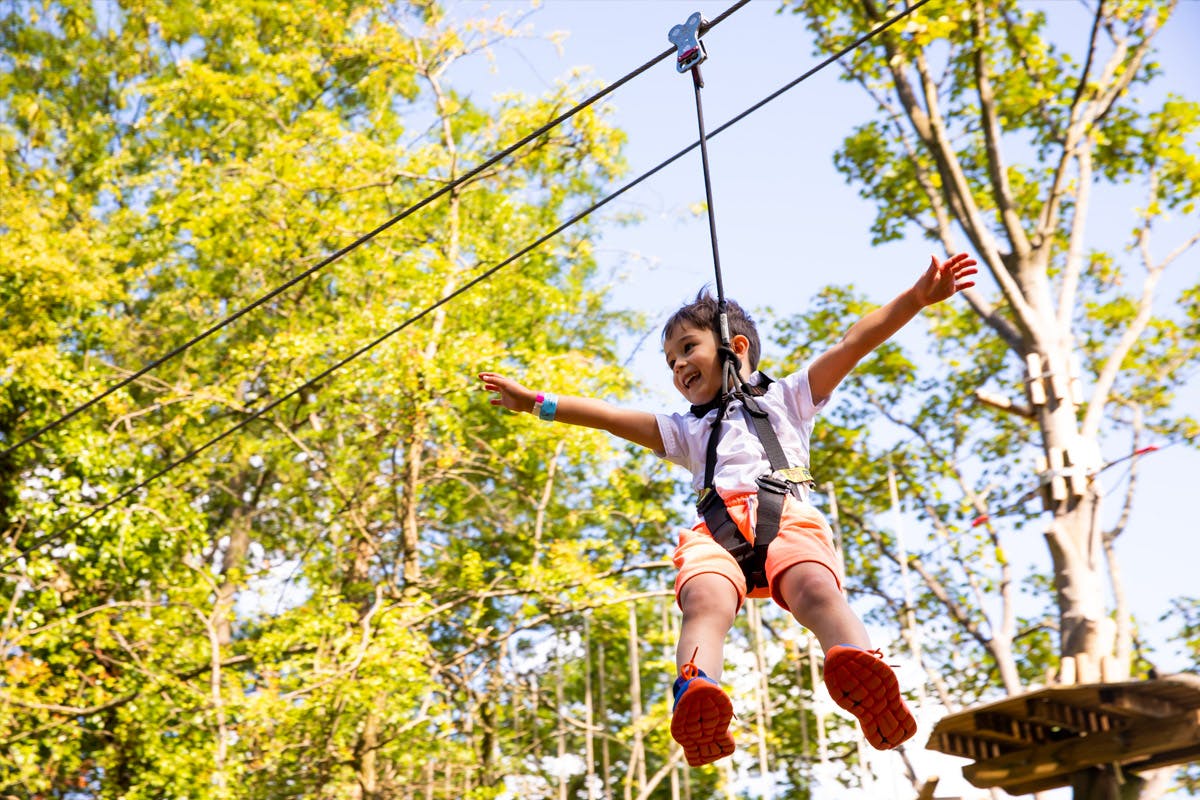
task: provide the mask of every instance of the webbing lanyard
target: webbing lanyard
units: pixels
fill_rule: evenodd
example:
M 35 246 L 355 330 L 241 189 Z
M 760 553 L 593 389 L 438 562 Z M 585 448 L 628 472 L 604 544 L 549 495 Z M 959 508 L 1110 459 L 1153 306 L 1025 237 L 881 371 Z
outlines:
M 690 71 L 692 75 L 699 133 L 699 140 L 705 189 L 707 212 L 718 302 L 719 343 L 722 349 L 722 358 L 727 366 L 731 360 L 736 361 L 730 346 L 730 335 L 720 262 L 713 196 L 701 95 L 703 80 L 699 66 L 707 57 L 706 49 L 700 37 L 702 30 L 708 26 L 700 12 L 693 12 L 685 23 L 671 27 L 667 37 L 677 48 L 677 71 L 681 73 Z M 725 385 L 726 390 L 737 385 L 737 366 L 733 370 L 734 384 L 730 384 L 727 370 Z
M 794 485 L 788 480 L 774 477 L 787 469 L 786 457 L 765 411 L 752 397 L 748 386 L 744 386 L 739 375 L 741 365 L 732 347 L 720 262 L 707 143 L 700 89 L 704 86 L 699 66 L 708 57 L 700 35 L 705 23 L 700 12 L 695 12 L 682 24 L 671 28 L 667 38 L 678 47 L 677 71 L 692 73 L 709 226 L 717 293 L 719 351 L 722 363 L 722 393 L 717 415 L 710 432 L 706 453 L 705 480 L 698 505 L 713 538 L 733 556 L 743 571 L 748 587 L 765 587 L 767 583 L 765 567 L 767 548 L 778 532 L 785 495 L 793 493 Z M 757 435 L 766 453 L 773 473 L 758 479 L 758 522 L 753 546 L 743 537 L 715 489 L 714 476 L 721 425 L 733 399 L 740 401 L 749 426 Z

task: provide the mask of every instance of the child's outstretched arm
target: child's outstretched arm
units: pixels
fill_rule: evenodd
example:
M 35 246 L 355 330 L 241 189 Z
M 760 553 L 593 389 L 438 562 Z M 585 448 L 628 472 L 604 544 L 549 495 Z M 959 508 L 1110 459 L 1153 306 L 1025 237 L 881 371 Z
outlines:
M 556 402 L 552 421 L 601 429 L 628 441 L 648 448 L 657 453 L 663 452 L 664 447 L 656 416 L 646 412 L 620 408 L 598 399 L 556 395 L 545 395 Z M 483 372 L 478 376 L 485 389 L 496 394 L 490 401 L 492 405 L 504 407 L 514 411 L 532 413 L 538 394 L 515 381 L 495 373 Z
M 959 291 L 975 285 L 969 277 L 977 273 L 975 260 L 965 253 L 958 253 L 943 262 L 932 255 L 930 265 L 914 285 L 883 306 L 869 313 L 852 325 L 841 341 L 813 361 L 809 368 L 809 380 L 813 400 L 818 403 L 827 398 L 860 360 L 886 341 L 919 313 L 925 307 L 947 299 Z

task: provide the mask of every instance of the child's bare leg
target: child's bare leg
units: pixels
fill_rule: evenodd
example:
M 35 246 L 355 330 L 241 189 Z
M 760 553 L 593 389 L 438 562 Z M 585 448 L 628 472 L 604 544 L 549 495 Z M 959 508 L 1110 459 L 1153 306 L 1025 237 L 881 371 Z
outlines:
M 779 591 L 796 619 L 816 635 L 826 655 L 824 681 L 832 699 L 840 706 L 856 716 L 867 739 L 875 748 L 884 750 L 896 747 L 914 735 L 917 727 L 915 719 L 906 705 L 892 669 L 881 660 L 878 653 L 870 650 L 870 642 L 864 626 L 850 608 L 830 571 L 818 563 L 800 563 L 787 570 L 779 579 Z
M 680 590 L 679 599 L 683 619 L 676 657 L 679 676 L 673 687 L 674 702 L 671 729 L 672 737 L 678 742 L 689 765 L 696 766 L 710 763 L 733 753 L 736 746 L 728 727 L 733 715 L 732 703 L 718 683 L 723 664 L 724 641 L 733 623 L 738 607 L 737 591 L 729 579 L 719 574 L 703 573 L 689 579 Z M 690 663 L 700 670 L 703 676 L 684 666 Z
M 680 670 L 695 657 L 694 664 L 715 681 L 719 681 L 723 665 L 723 647 L 738 610 L 738 592 L 728 578 L 715 573 L 702 573 L 688 580 L 680 590 L 679 603 L 683 615 L 676 656 L 677 666 Z
M 816 562 L 803 562 L 790 567 L 779 579 L 779 591 L 795 619 L 817 636 L 824 652 L 839 644 L 851 644 L 866 649 L 870 649 L 870 640 L 864 625 L 853 612 L 828 568 Z

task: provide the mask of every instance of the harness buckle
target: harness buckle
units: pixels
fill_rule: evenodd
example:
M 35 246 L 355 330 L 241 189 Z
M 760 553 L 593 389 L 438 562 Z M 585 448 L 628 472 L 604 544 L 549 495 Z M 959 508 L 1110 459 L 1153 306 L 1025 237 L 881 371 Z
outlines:
M 697 66 L 707 58 L 705 47 L 699 36 L 700 29 L 704 23 L 701 13 L 697 11 L 691 14 L 685 23 L 673 26 L 668 33 L 668 39 L 678 49 L 677 64 L 677 71 L 682 74 Z
M 756 479 L 756 483 L 761 491 L 767 491 L 779 495 L 787 495 L 792 493 L 791 489 L 791 485 L 788 481 L 779 479 L 773 475 L 764 475 Z

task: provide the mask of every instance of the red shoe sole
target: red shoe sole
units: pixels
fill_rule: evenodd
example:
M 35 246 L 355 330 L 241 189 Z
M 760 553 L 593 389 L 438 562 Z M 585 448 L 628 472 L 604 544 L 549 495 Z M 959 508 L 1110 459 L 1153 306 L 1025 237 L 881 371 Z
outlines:
M 672 737 L 682 746 L 688 765 L 699 766 L 710 763 L 732 754 L 736 747 L 728 729 L 733 713 L 731 701 L 724 691 L 717 686 L 704 680 L 696 680 L 687 689 L 676 704 L 671 725 Z
M 839 706 L 855 715 L 869 743 L 876 749 L 887 750 L 897 747 L 916 733 L 917 725 L 902 696 L 893 670 L 872 652 L 848 647 L 836 646 L 830 650 L 826 657 L 824 680 L 832 698 Z

